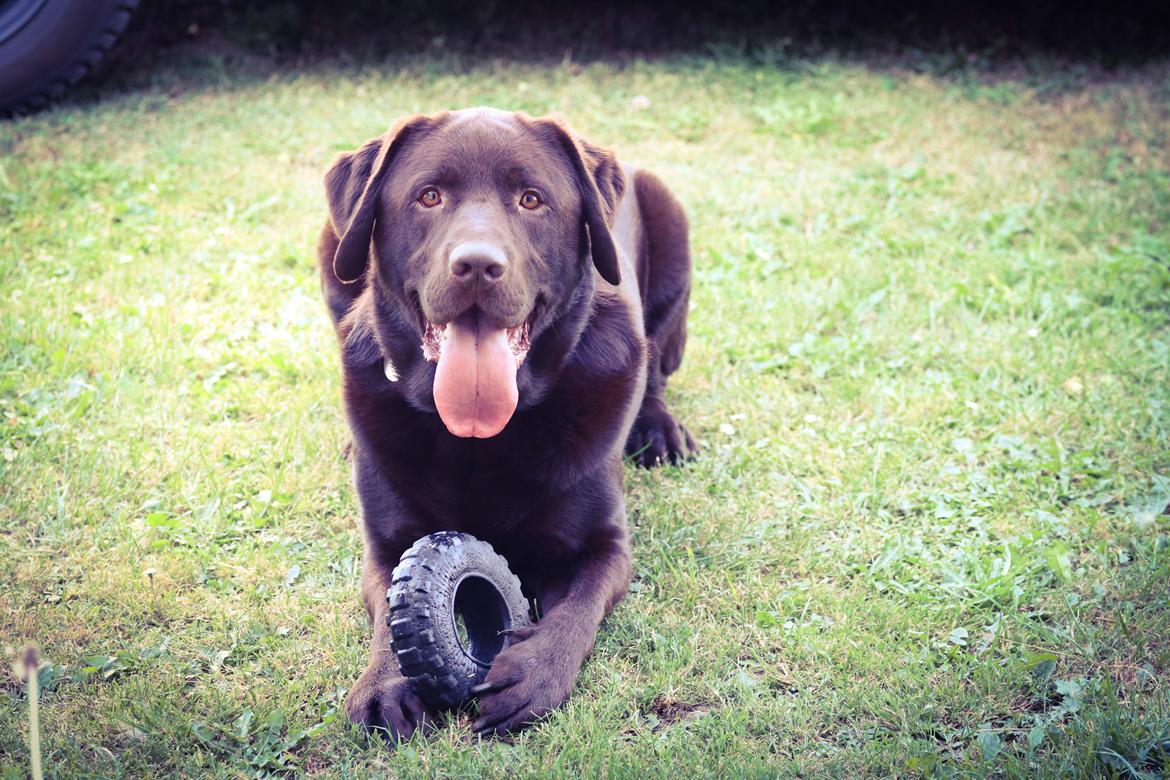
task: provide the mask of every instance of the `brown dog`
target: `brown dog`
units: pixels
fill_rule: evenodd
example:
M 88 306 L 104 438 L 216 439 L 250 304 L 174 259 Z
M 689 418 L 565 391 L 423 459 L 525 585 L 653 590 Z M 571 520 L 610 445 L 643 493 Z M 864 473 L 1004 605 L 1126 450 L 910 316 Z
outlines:
M 690 278 L 686 215 L 661 181 L 645 171 L 619 167 L 612 153 L 579 139 L 557 121 L 485 108 L 401 120 L 386 134 L 337 159 L 325 177 L 330 216 L 320 236 L 319 253 L 322 287 L 341 343 L 345 399 L 353 440 L 353 465 L 365 539 L 361 593 L 375 629 L 370 663 L 350 692 L 345 706 L 351 720 L 404 739 L 431 715 L 402 678 L 390 647 L 386 598 L 391 572 L 405 548 L 429 532 L 463 530 L 491 543 L 509 562 L 543 617 L 495 658 L 486 680 L 492 691 L 480 697 L 477 732 L 503 734 L 553 709 L 566 700 L 603 618 L 625 594 L 631 575 L 621 471 L 622 448 L 642 465 L 681 461 L 695 449 L 690 436 L 669 414 L 663 396 L 665 379 L 682 361 Z

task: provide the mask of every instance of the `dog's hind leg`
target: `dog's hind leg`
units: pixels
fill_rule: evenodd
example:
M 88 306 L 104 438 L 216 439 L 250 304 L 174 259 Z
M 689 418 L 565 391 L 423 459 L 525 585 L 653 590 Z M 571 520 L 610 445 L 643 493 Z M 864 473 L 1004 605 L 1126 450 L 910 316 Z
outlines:
M 627 440 L 626 451 L 640 466 L 651 467 L 666 462 L 678 464 L 696 452 L 695 442 L 685 428 L 676 421 L 669 411 L 664 396 L 667 377 L 676 371 L 681 363 L 686 340 L 686 326 L 691 278 L 691 264 L 687 219 L 681 205 L 660 179 L 645 171 L 639 171 L 632 177 L 642 224 L 642 240 L 638 260 L 639 285 L 643 306 L 645 330 L 649 351 L 646 389 L 642 405 Z

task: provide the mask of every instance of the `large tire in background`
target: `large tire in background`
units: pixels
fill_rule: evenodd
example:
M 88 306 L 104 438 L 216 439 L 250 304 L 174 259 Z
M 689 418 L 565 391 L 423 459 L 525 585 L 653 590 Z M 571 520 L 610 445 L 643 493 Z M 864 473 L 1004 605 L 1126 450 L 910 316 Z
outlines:
M 495 656 L 508 644 L 507 630 L 529 625 L 528 607 L 518 579 L 509 569 L 506 561 L 489 544 L 464 533 L 442 532 L 423 537 L 404 553 L 393 573 L 387 596 L 390 609 L 387 619 L 400 669 L 418 695 L 438 710 L 453 709 L 472 697 L 472 688 L 483 681 Z
M 40 109 L 90 73 L 101 63 L 129 22 L 140 0 L 0 0 L 0 114 L 7 115 L 24 113 Z

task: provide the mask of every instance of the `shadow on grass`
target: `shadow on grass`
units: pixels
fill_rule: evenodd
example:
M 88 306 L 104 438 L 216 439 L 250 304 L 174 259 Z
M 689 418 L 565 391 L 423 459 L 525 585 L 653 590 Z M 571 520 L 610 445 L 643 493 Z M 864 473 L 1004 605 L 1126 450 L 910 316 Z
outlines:
M 863 4 L 840 0 L 804 0 L 783 4 L 760 0 L 745 0 L 730 6 L 686 0 L 668 7 L 643 0 L 618 5 L 591 0 L 538 5 L 466 0 L 437 4 L 417 0 L 336 2 L 332 0 L 147 0 L 121 44 L 104 83 L 78 91 L 72 102 L 84 105 L 106 96 L 150 90 L 173 95 L 192 90 L 224 88 L 298 70 L 427 65 L 438 72 L 457 73 L 498 60 L 539 64 L 606 61 L 619 64 L 663 57 L 710 58 L 793 69 L 824 57 L 948 76 L 967 77 L 991 74 L 1026 78 L 1028 62 L 1058 60 L 1066 77 L 1158 60 L 1170 53 L 1170 4 L 1156 0 L 1009 3 L 1002 0 L 977 0 L 961 4 L 941 4 L 920 0 L 879 0 Z
M 1170 6 L 1160 0 L 1041 0 L 1029 3 L 983 0 L 948 5 L 927 0 L 797 0 L 783 4 L 768 0 L 742 0 L 733 4 L 681 0 L 670 5 L 640 0 L 618 4 L 591 0 L 544 4 L 503 3 L 498 0 L 451 0 L 445 3 L 373 0 L 338 3 L 333 0 L 181 0 L 164 4 L 158 0 L 145 5 L 135 31 L 151 47 L 211 28 L 220 30 L 248 48 L 278 55 L 344 55 L 360 59 L 382 58 L 391 53 L 419 53 L 436 41 L 468 55 L 506 56 L 518 59 L 560 57 L 567 51 L 580 60 L 669 52 L 702 52 L 712 44 L 771 49 L 780 44 L 802 55 L 831 50 L 867 55 L 915 50 L 930 53 L 974 53 L 991 58 L 1041 54 L 1114 63 L 1141 61 L 1170 51 Z

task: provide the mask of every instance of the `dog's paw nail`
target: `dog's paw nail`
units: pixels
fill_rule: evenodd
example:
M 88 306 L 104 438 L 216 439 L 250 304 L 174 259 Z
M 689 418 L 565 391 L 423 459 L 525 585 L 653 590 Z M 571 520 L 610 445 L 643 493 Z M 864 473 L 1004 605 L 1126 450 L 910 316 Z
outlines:
M 480 696 L 486 694 L 493 693 L 502 690 L 508 686 L 499 683 L 485 682 L 470 688 L 469 693 L 474 696 Z

